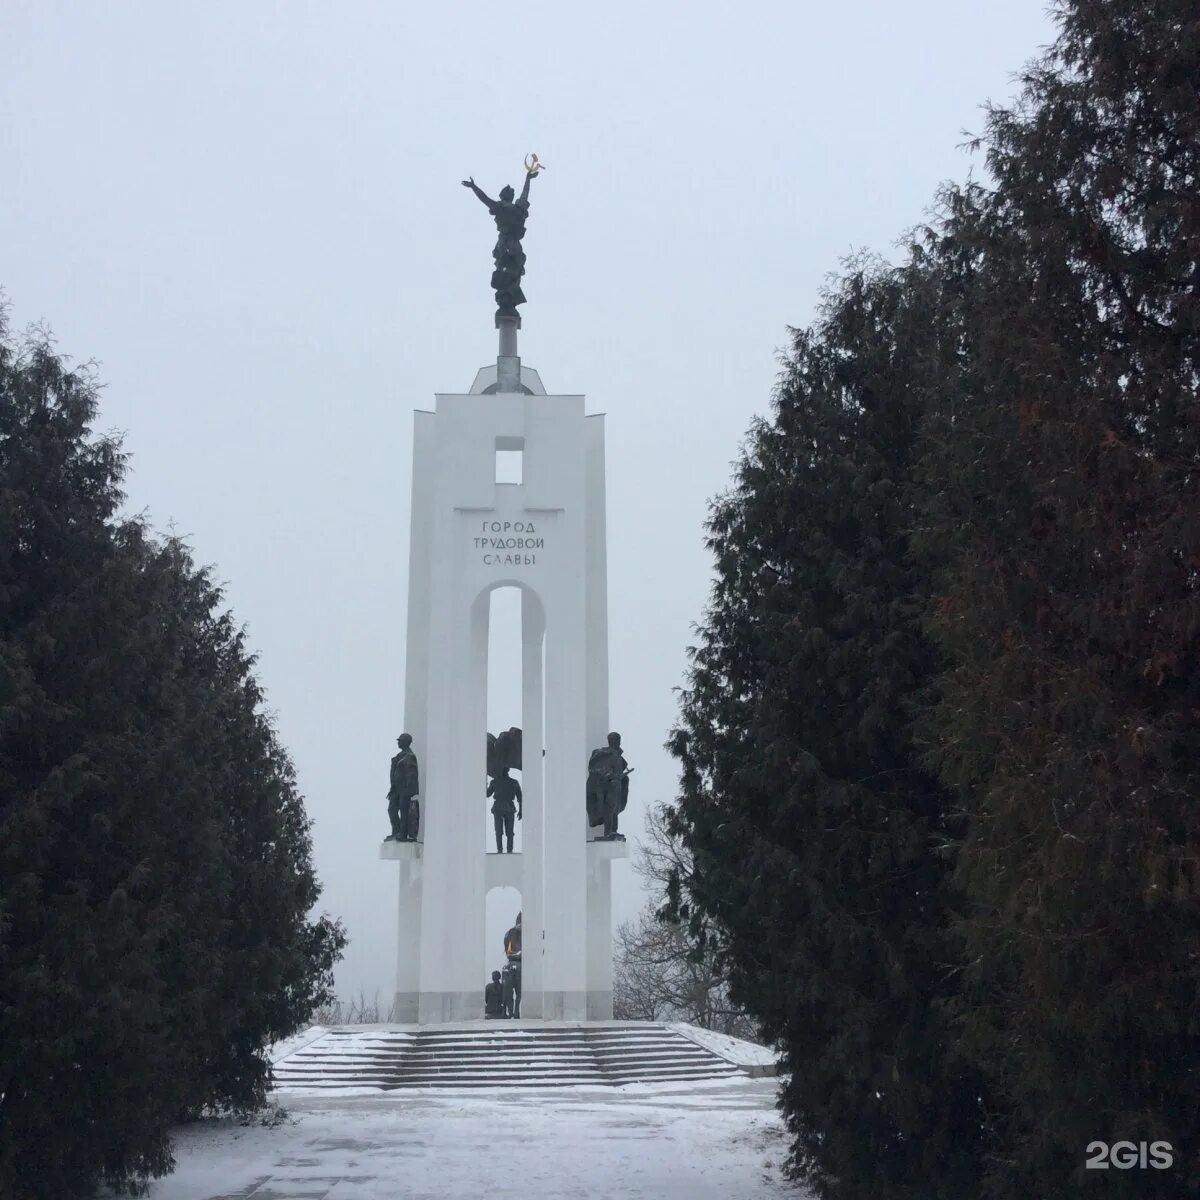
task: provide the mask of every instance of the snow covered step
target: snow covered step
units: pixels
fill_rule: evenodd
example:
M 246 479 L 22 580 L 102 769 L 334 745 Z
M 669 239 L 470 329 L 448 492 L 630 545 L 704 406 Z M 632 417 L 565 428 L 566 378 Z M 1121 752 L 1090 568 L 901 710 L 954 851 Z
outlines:
M 606 1082 L 623 1083 L 654 1081 L 667 1081 L 677 1079 L 709 1079 L 742 1074 L 736 1067 L 726 1070 L 715 1071 L 699 1067 L 685 1067 L 663 1068 L 650 1073 L 640 1070 L 626 1071 L 618 1067 L 606 1073 Z
M 713 1050 L 667 1026 L 652 1024 L 515 1025 L 499 1021 L 450 1027 L 341 1027 L 328 1030 L 278 1058 L 274 1065 L 276 1089 L 315 1089 L 441 1087 L 620 1085 L 636 1082 L 703 1080 L 739 1075 L 743 1070 Z
M 640 1072 L 647 1074 L 686 1068 L 699 1070 L 710 1074 L 719 1073 L 723 1074 L 736 1073 L 738 1069 L 731 1064 L 718 1062 L 714 1063 L 711 1058 L 704 1060 L 689 1057 L 681 1058 L 658 1057 L 651 1059 L 630 1056 L 610 1055 L 599 1060 L 601 1068 L 607 1071 L 628 1074 Z

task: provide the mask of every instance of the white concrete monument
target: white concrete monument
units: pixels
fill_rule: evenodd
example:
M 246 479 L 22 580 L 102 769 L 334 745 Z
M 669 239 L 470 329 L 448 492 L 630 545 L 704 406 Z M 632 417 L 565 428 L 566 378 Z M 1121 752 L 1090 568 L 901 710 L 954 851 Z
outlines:
M 519 318 L 497 289 L 500 350 L 496 366 L 483 368 L 466 394 L 437 394 L 434 411 L 415 411 L 404 724 L 421 764 L 419 841 L 384 841 L 380 857 L 397 861 L 400 875 L 398 961 L 394 1016 L 397 1021 L 431 1023 L 483 1018 L 483 989 L 500 947 L 485 946 L 485 897 L 495 886 L 520 889 L 523 915 L 522 1018 L 597 1020 L 612 1018 L 611 866 L 628 853 L 624 840 L 595 840 L 586 820 L 585 790 L 589 752 L 604 744 L 609 730 L 608 697 L 604 416 L 586 414 L 583 395 L 548 395 L 535 370 L 521 367 L 516 345 Z M 523 850 L 513 855 L 484 852 L 489 594 L 499 587 L 517 587 L 521 593 Z M 520 483 L 497 482 L 498 453 L 521 454 Z

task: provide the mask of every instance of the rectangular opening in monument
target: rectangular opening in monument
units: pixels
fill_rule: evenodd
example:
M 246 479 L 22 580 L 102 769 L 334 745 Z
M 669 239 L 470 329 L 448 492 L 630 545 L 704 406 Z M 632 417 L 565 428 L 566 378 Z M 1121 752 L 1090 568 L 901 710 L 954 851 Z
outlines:
M 496 737 L 523 725 L 522 591 L 514 586 L 501 586 L 491 591 L 489 599 L 487 702 L 487 730 Z M 493 861 L 492 870 L 512 876 L 506 883 L 492 885 L 487 892 L 485 904 L 485 938 L 481 979 L 487 981 L 493 970 L 504 970 L 506 963 L 503 946 L 504 934 L 512 926 L 523 901 L 516 885 L 519 860 L 510 859 L 506 862 Z M 506 812 L 515 796 L 504 788 L 510 801 L 495 805 L 495 797 L 482 797 L 479 812 L 486 853 L 495 857 L 498 852 L 507 857 L 510 828 L 514 856 L 523 852 L 523 822 Z M 511 768 L 509 778 L 520 785 L 526 773 L 520 768 Z M 493 807 L 501 808 L 500 819 L 491 811 Z M 489 771 L 499 766 L 498 760 L 490 762 Z M 503 740 L 511 746 L 511 734 Z M 496 781 L 489 775 L 490 786 Z
M 523 483 L 523 462 L 524 442 L 522 438 L 510 437 L 498 437 L 496 441 L 495 460 L 495 482 L 499 484 L 514 484 L 519 485 Z
M 522 892 L 513 886 L 496 886 L 488 890 L 486 897 L 486 915 L 485 919 L 486 941 L 484 956 L 484 979 L 489 980 L 492 970 L 500 970 L 503 974 L 509 962 L 507 935 L 516 923 L 516 916 L 523 910 Z
M 487 729 L 496 739 L 523 724 L 522 593 L 517 586 L 501 586 L 491 591 L 489 598 L 487 701 Z M 492 811 L 493 798 L 487 798 L 481 812 L 485 850 L 497 853 L 497 831 Z M 512 826 L 513 852 L 522 852 L 522 822 L 513 819 Z M 500 791 L 509 793 L 507 800 L 500 803 L 500 809 L 517 808 L 511 786 L 503 785 Z M 499 830 L 501 853 L 508 852 L 508 827 L 505 823 Z M 524 777 L 521 768 L 514 766 L 510 772 L 510 779 L 519 785 Z M 503 743 L 509 745 L 510 737 L 506 736 Z

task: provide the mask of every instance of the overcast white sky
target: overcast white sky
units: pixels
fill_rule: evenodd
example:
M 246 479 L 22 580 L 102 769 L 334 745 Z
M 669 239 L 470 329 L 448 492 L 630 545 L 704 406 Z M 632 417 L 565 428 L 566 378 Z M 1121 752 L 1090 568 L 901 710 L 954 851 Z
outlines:
M 640 831 L 643 805 L 674 796 L 675 766 L 662 748 L 711 573 L 701 525 L 753 416 L 767 412 L 787 327 L 810 321 L 823 278 L 853 249 L 889 250 L 922 215 L 940 181 L 967 175 L 962 133 L 982 126 L 981 103 L 1013 94 L 1012 73 L 1054 35 L 1042 0 L 864 0 L 719 3 L 309 3 L 3 0 L 0 7 L 0 277 L 16 326 L 45 318 L 66 354 L 99 361 L 106 386 L 100 427 L 127 430 L 130 506 L 187 535 L 200 561 L 213 564 L 260 657 L 260 673 L 307 798 L 326 907 L 345 920 L 351 937 L 338 988 L 389 999 L 394 985 L 395 867 L 379 861 L 389 760 L 401 724 L 412 416 L 437 391 L 466 391 L 478 367 L 495 358 L 489 218 L 458 180 L 472 174 L 489 194 L 520 179 L 523 154 L 534 149 L 550 167 L 533 185 L 521 352 L 551 392 L 583 392 L 607 418 L 612 721 L 636 770 L 626 831 Z M 615 918 L 631 917 L 643 900 L 629 866 L 617 867 Z

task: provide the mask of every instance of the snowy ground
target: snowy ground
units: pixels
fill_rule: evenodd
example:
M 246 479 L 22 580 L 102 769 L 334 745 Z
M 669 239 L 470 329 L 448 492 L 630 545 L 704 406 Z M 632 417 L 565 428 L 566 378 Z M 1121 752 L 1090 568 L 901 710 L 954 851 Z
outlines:
M 274 1128 L 223 1121 L 198 1123 L 176 1132 L 176 1173 L 150 1186 L 150 1200 L 544 1200 L 765 1200 L 778 1197 L 802 1200 L 805 1194 L 782 1181 L 780 1165 L 786 1151 L 782 1129 L 773 1105 L 777 1080 L 740 1078 L 699 1085 L 633 1085 L 621 1088 L 499 1089 L 478 1092 L 412 1091 L 353 1098 L 279 1096 L 289 1118 Z

